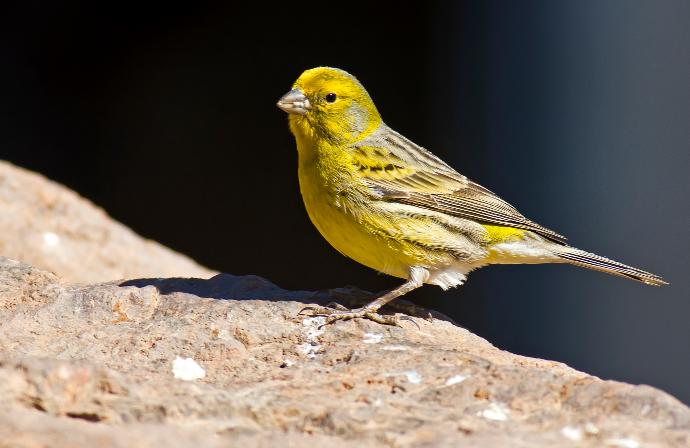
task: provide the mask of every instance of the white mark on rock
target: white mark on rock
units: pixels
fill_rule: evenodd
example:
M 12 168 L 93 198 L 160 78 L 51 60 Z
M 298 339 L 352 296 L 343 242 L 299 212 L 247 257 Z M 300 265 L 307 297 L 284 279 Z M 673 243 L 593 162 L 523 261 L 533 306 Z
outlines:
M 583 436 L 583 432 L 581 428 L 570 426 L 566 426 L 561 429 L 562 435 L 570 440 L 574 441 L 578 441 L 582 440 Z
M 485 418 L 490 420 L 499 421 L 503 421 L 507 420 L 509 411 L 503 403 L 490 403 L 489 407 L 477 413 L 477 415 Z
M 62 380 L 68 380 L 71 376 L 72 372 L 71 372 L 70 368 L 64 365 L 60 365 L 58 369 L 57 368 L 57 373 L 58 377 Z
M 326 318 L 323 316 L 319 316 L 315 317 L 311 317 L 303 319 L 302 324 L 308 328 L 306 335 L 309 342 L 315 342 L 317 337 L 323 334 L 324 330 L 323 328 L 319 329 L 325 322 Z
M 587 434 L 592 435 L 597 435 L 600 431 L 598 427 L 591 422 L 587 422 L 584 427 L 584 430 Z
M 403 372 L 409 382 L 413 384 L 420 384 L 422 381 L 422 376 L 418 373 L 415 371 L 405 371 L 407 372 Z
M 381 347 L 382 350 L 393 351 L 404 351 L 408 350 L 408 347 L 403 345 L 389 345 Z
M 605 440 L 605 444 L 608 446 L 624 448 L 639 448 L 640 444 L 635 439 L 629 438 L 613 438 Z
M 218 334 L 218 338 L 222 340 L 229 341 L 234 340 L 234 338 L 232 334 L 226 329 L 221 329 Z
M 464 375 L 458 374 L 447 379 L 445 383 L 446 386 L 449 386 L 460 383 L 466 380 L 468 378 Z
M 375 333 L 365 333 L 364 336 L 363 342 L 369 344 L 376 344 L 381 342 L 383 338 L 383 334 Z
M 415 384 L 420 384 L 422 381 L 422 376 L 418 372 L 414 371 L 404 371 L 400 372 L 387 373 L 383 376 L 387 377 L 405 376 L 408 382 Z
M 640 411 L 643 416 L 648 414 L 651 410 L 652 409 L 650 405 L 649 404 L 645 404 Z
M 187 381 L 191 381 L 197 379 L 204 378 L 206 374 L 205 370 L 195 361 L 191 358 L 182 358 L 178 356 L 173 362 L 172 370 L 175 378 Z
M 295 362 L 290 359 L 285 359 L 282 364 L 286 367 L 290 367 L 296 364 L 295 363 Z
M 296 347 L 302 353 L 309 358 L 315 358 L 316 355 L 322 347 L 318 342 L 317 338 L 323 334 L 324 330 L 319 328 L 321 326 L 326 322 L 326 318 L 322 316 L 316 316 L 303 319 L 302 324 L 307 328 L 306 335 L 306 342 Z
M 60 239 L 58 235 L 52 232 L 44 232 L 42 235 L 43 240 L 44 244 L 48 247 L 54 247 L 56 246 L 60 243 Z
M 315 358 L 317 353 L 321 350 L 322 346 L 317 344 L 308 343 L 304 343 L 297 346 L 298 350 L 307 357 L 311 359 Z

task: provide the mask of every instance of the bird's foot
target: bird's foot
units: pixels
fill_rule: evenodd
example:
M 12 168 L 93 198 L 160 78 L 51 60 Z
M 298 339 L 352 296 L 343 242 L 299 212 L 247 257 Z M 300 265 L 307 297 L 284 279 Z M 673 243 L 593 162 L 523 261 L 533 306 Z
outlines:
M 374 309 L 365 307 L 350 310 L 338 304 L 334 304 L 335 308 L 312 306 L 307 306 L 300 311 L 298 315 L 308 312 L 311 317 L 326 317 L 325 322 L 319 326 L 319 329 L 325 326 L 341 320 L 348 320 L 361 318 L 373 321 L 383 325 L 400 326 L 401 321 L 410 321 L 419 327 L 415 321 L 408 316 L 403 316 L 393 315 L 395 316 L 382 315 L 378 313 Z
M 362 290 L 356 287 L 350 286 L 346 287 L 330 290 L 328 295 L 329 299 L 334 300 L 342 301 L 348 305 L 353 306 L 361 306 L 363 308 L 378 296 L 384 295 L 387 291 L 381 292 L 377 294 Z M 390 302 L 385 305 L 390 310 L 413 316 L 422 317 L 428 318 L 424 313 L 425 309 L 405 300 L 399 299 L 394 301 Z M 344 306 L 335 302 L 331 302 L 325 307 L 336 308 L 340 310 L 347 310 Z

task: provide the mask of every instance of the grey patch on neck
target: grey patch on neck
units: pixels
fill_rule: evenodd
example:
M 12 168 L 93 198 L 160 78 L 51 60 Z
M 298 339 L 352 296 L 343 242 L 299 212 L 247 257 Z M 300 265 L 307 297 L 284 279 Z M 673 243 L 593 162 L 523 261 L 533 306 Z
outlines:
M 353 134 L 359 134 L 363 132 L 367 129 L 369 115 L 367 111 L 356 104 L 353 104 L 348 110 L 347 115 L 349 124 Z

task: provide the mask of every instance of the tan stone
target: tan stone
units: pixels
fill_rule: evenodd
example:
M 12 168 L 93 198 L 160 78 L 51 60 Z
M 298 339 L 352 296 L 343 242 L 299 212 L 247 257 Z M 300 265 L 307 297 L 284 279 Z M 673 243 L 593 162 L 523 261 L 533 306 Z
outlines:
M 143 276 L 192 276 L 206 278 L 216 273 L 199 265 L 187 257 L 177 253 L 155 242 L 142 238 L 123 225 L 113 220 L 102 210 L 72 191 L 39 175 L 0 160 L 0 255 L 26 262 L 32 265 L 55 273 L 67 280 L 77 282 L 93 282 Z
M 636 446 L 645 447 L 690 445 L 690 410 L 674 398 L 654 388 L 597 379 L 559 363 L 517 356 L 500 350 L 475 335 L 444 320 L 415 318 L 418 327 L 406 321 L 403 328 L 387 327 L 366 321 L 342 322 L 320 329 L 321 318 L 298 317 L 297 313 L 306 303 L 327 303 L 334 294 L 286 291 L 257 276 L 239 277 L 223 274 L 207 280 L 174 279 L 140 280 L 89 285 L 62 284 L 56 276 L 12 260 L 0 259 L 0 440 L 12 446 L 223 446 L 239 444 L 246 446 L 502 446 Z M 190 358 L 205 371 L 205 377 L 187 382 L 173 377 L 173 364 L 176 358 Z

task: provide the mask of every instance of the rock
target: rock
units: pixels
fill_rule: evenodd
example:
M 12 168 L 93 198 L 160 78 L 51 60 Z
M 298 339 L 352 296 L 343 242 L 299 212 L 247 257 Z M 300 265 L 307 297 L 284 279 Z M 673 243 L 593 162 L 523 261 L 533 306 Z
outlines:
M 70 281 L 87 283 L 124 278 L 152 276 L 190 276 L 206 278 L 216 273 L 199 265 L 190 259 L 155 242 L 141 238 L 129 229 L 108 217 L 105 212 L 70 190 L 39 175 L 0 161 L 0 254 L 53 272 Z
M 146 279 L 85 285 L 65 283 L 54 275 L 19 262 L 0 257 L 0 435 L 4 445 L 24 447 L 55 446 L 168 446 L 172 447 L 225 446 L 330 446 L 334 447 L 477 446 L 487 447 L 558 446 L 662 447 L 690 445 L 690 410 L 671 396 L 651 387 L 604 381 L 555 362 L 517 356 L 494 347 L 485 340 L 445 320 L 415 317 L 401 328 L 383 326 L 367 321 L 348 321 L 321 328 L 322 319 L 296 316 L 304 304 L 323 303 L 353 291 L 300 292 L 282 290 L 264 279 L 221 274 L 209 279 Z

